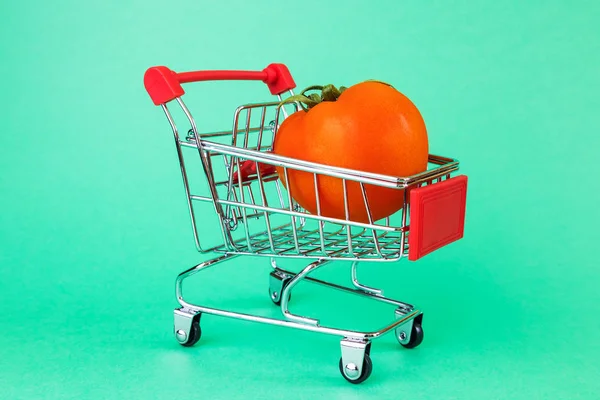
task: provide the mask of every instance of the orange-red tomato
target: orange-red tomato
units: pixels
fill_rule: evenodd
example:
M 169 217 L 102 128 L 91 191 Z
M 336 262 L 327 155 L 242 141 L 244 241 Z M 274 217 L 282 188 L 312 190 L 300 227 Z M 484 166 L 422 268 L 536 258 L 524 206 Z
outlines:
M 299 110 L 288 117 L 279 127 L 274 142 L 273 153 L 281 155 L 323 164 L 394 176 L 407 176 L 424 171 L 427 167 L 428 153 L 428 139 L 425 123 L 418 109 L 407 97 L 391 86 L 374 81 L 366 81 L 347 88 L 336 101 L 324 101 L 305 111 Z M 321 215 L 335 218 L 346 219 L 342 179 L 318 175 L 318 185 Z M 402 190 L 365 185 L 373 222 L 386 217 L 402 208 L 404 197 Z M 289 169 L 288 176 L 291 196 L 304 208 L 312 214 L 317 214 L 313 174 Z M 368 222 L 368 217 L 359 183 L 348 181 L 349 218 L 354 221 Z M 279 177 L 285 186 L 284 169 L 278 168 Z

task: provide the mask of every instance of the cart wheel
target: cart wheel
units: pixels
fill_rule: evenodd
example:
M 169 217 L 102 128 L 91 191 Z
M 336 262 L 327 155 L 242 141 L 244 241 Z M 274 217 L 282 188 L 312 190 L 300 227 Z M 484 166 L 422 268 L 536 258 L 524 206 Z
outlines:
M 275 305 L 280 306 L 281 304 L 281 299 L 279 295 L 279 297 L 275 297 L 273 293 L 270 291 L 269 290 L 269 294 L 272 301 Z M 288 303 L 291 299 L 291 292 L 288 297 Z
M 272 287 L 269 288 L 269 296 L 271 300 L 275 305 L 280 306 L 281 304 L 281 295 L 288 284 L 292 278 L 288 278 L 281 281 L 280 285 L 279 286 L 274 288 Z M 288 297 L 288 303 L 291 299 L 291 291 Z
M 400 336 L 398 339 L 402 346 L 409 349 L 414 348 L 420 345 L 424 338 L 424 334 L 422 326 L 422 314 L 415 318 L 413 322 L 410 338 L 407 343 L 402 343 Z
M 199 323 L 201 314 L 196 314 L 193 318 L 188 337 L 188 339 L 184 342 L 180 344 L 185 347 L 189 347 L 193 346 L 198 342 L 201 337 L 202 332 Z
M 360 376 L 353 378 L 349 377 L 343 364 L 342 358 L 340 358 L 339 363 L 339 368 L 340 372 L 345 379 L 349 382 L 353 384 L 358 384 L 363 382 L 368 379 L 372 372 L 372 362 L 370 358 L 369 354 L 365 353 L 364 355 L 362 371 Z

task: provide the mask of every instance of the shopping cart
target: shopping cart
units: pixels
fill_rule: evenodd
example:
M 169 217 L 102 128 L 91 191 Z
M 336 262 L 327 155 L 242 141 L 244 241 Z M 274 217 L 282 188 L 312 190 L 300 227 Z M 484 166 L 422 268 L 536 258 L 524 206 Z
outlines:
M 414 348 L 423 341 L 422 311 L 413 305 L 385 297 L 383 291 L 361 284 L 357 277 L 357 264 L 369 262 L 394 262 L 406 258 L 413 261 L 463 237 L 467 181 L 466 176 L 454 176 L 460 164 L 453 159 L 430 154 L 428 170 L 413 176 L 397 177 L 341 168 L 279 156 L 270 152 L 278 127 L 287 116 L 299 109 L 299 104 L 282 102 L 284 94 L 294 95 L 295 82 L 284 64 L 272 64 L 262 71 L 204 71 L 177 73 L 163 66 L 148 68 L 144 77 L 145 87 L 155 105 L 161 106 L 173 131 L 196 248 L 202 253 L 216 253 L 217 257 L 201 263 L 179 274 L 176 280 L 176 294 L 180 307 L 174 310 L 174 331 L 177 341 L 184 346 L 192 346 L 201 338 L 200 316 L 204 313 L 342 336 L 339 370 L 348 382 L 361 383 L 370 376 L 372 369 L 370 354 L 371 341 L 391 331 L 404 348 Z M 281 307 L 282 319 L 270 318 L 192 304 L 184 299 L 181 285 L 186 278 L 241 255 L 269 257 L 273 269 L 269 277 L 269 292 L 272 302 Z M 292 290 L 302 281 L 312 282 L 386 303 L 395 307 L 393 321 L 374 331 L 365 332 L 322 325 L 319 320 L 291 313 L 288 306 Z M 277 101 L 242 105 L 235 110 L 232 130 L 201 132 L 183 100 L 183 83 L 212 80 L 256 80 L 265 82 Z M 369 185 L 405 191 L 403 207 L 393 215 L 379 221 L 372 221 L 367 192 Z M 320 214 L 319 180 L 326 176 L 337 178 L 343 188 L 346 218 L 332 218 Z M 313 175 L 317 213 L 309 213 L 300 207 L 286 189 L 290 172 L 296 170 Z M 307 276 L 316 270 L 336 260 L 351 261 L 351 287 Z M 349 219 L 347 194 L 349 185 L 359 185 L 369 223 Z M 198 214 L 203 220 L 214 215 L 219 233 L 217 243 L 211 246 L 200 246 Z M 277 259 L 296 258 L 309 260 L 310 264 L 296 273 L 279 268 Z M 206 181 L 196 189 L 191 183 L 190 157 L 203 168 Z M 180 118 L 187 127 L 181 132 L 175 121 Z M 276 166 L 283 170 L 283 179 L 276 172 Z M 198 208 L 204 206 L 204 213 L 199 215 Z M 168 109 L 171 104 L 176 104 L 175 110 Z

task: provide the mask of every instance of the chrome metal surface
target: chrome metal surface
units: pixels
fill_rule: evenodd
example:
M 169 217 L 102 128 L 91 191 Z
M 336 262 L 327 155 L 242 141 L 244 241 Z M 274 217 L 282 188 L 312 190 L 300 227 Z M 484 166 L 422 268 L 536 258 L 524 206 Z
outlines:
M 356 364 L 352 363 L 349 363 L 345 365 L 344 370 L 344 374 L 350 378 L 353 379 L 358 378 L 360 375 L 361 370 Z
M 187 338 L 187 334 L 184 330 L 180 329 L 176 331 L 176 339 L 181 343 L 185 342 Z
M 184 280 L 189 277 L 201 271 L 217 264 L 226 260 L 231 259 L 236 256 L 231 254 L 226 254 L 205 262 L 199 264 L 179 274 L 176 280 L 176 294 L 177 298 L 181 305 L 185 308 L 185 302 L 183 302 L 183 294 L 182 285 Z
M 344 368 L 343 372 L 351 381 L 359 378 L 362 372 L 365 354 L 369 342 L 365 340 L 359 340 L 346 337 L 341 342 L 341 352 L 342 364 Z
M 273 257 L 304 258 L 331 260 L 343 259 L 357 261 L 363 260 L 383 262 L 397 261 L 407 255 L 409 230 L 408 201 L 405 188 L 449 178 L 459 168 L 456 160 L 435 155 L 428 156 L 432 168 L 410 177 L 397 177 L 336 167 L 285 157 L 272 153 L 273 139 L 282 120 L 289 114 L 276 102 L 257 103 L 240 106 L 235 110 L 232 130 L 201 133 L 190 111 L 180 97 L 177 101 L 190 127 L 184 140 L 180 139 L 175 121 L 166 104 L 162 106 L 174 134 L 195 243 L 200 252 L 232 253 Z M 404 190 L 404 201 L 396 216 L 379 221 L 373 221 L 367 185 L 384 187 L 394 190 Z M 297 205 L 289 190 L 291 171 L 311 173 L 314 183 L 317 214 L 311 214 Z M 322 215 L 323 194 L 319 191 L 319 180 L 325 177 L 339 178 L 341 182 L 345 217 L 340 219 Z M 210 246 L 200 246 L 197 215 L 211 210 L 197 211 L 202 203 L 212 203 L 212 210 L 220 220 L 221 242 Z M 199 193 L 191 187 L 184 152 L 185 148 L 195 149 L 205 175 L 207 193 Z M 351 185 L 359 184 L 368 221 L 361 222 L 350 219 L 348 190 Z M 280 167 L 281 179 L 276 173 L 263 174 L 260 165 Z M 243 163 L 252 163 L 256 172 L 246 176 L 241 173 Z M 277 229 L 285 221 L 284 228 Z M 263 221 L 257 225 L 253 221 Z
M 383 295 L 383 291 L 380 289 L 373 288 L 362 284 L 358 281 L 357 274 L 357 270 L 358 262 L 356 261 L 352 263 L 352 282 L 355 287 L 366 292 L 376 295 Z
M 326 165 L 259 151 L 221 144 L 214 142 L 203 140 L 200 145 L 205 147 L 207 151 L 240 157 L 242 158 L 282 167 L 286 167 L 306 172 L 323 174 L 328 176 L 392 188 L 402 188 L 436 178 L 458 170 L 458 161 L 456 160 L 433 155 L 429 155 L 429 163 L 437 165 L 437 167 L 431 168 L 421 173 L 408 177 L 397 177 L 373 173 Z
M 319 260 L 312 263 L 306 267 L 290 280 L 288 284 L 284 287 L 281 299 L 281 309 L 282 313 L 288 320 L 306 324 L 318 326 L 319 322 L 318 320 L 297 315 L 291 313 L 288 308 L 288 303 L 291 291 L 296 285 L 310 273 L 320 267 L 326 264 L 328 262 L 323 260 Z
M 375 339 L 391 331 L 398 325 L 408 320 L 417 316 L 418 312 L 412 313 L 401 320 L 396 321 L 379 329 L 373 331 L 365 332 L 314 325 L 285 320 L 278 319 L 219 309 L 202 306 L 197 306 L 183 301 L 186 306 L 195 311 L 237 319 L 269 324 L 284 327 L 293 328 L 333 335 L 352 337 L 360 339 Z
M 407 320 L 403 323 L 399 325 L 395 328 L 395 334 L 397 339 L 400 344 L 406 344 L 410 342 L 414 318 L 409 319 L 411 320 Z M 403 319 L 407 314 L 407 310 L 401 308 L 397 308 L 395 312 L 396 319 Z
M 198 273 L 227 260 L 235 258 L 237 254 L 227 254 L 199 264 L 181 273 L 176 280 L 176 289 L 177 299 L 182 308 L 176 310 L 176 315 L 180 314 L 185 318 L 191 318 L 198 312 L 223 316 L 238 319 L 312 331 L 317 332 L 364 340 L 371 340 L 379 337 L 393 330 L 398 326 L 406 323 L 422 313 L 417 309 L 406 303 L 365 292 L 361 290 L 349 288 L 305 276 L 309 273 L 326 264 L 323 259 L 312 263 L 297 274 L 277 268 L 273 271 L 295 277 L 288 284 L 281 295 L 281 306 L 283 319 L 271 318 L 191 304 L 183 298 L 182 285 L 184 280 Z M 300 280 L 304 280 L 347 292 L 361 295 L 371 299 L 394 305 L 398 308 L 406 311 L 406 315 L 396 316 L 396 320 L 376 330 L 367 332 L 336 328 L 319 325 L 318 320 L 293 314 L 288 311 L 284 314 L 283 310 L 287 310 L 287 299 L 293 288 Z M 176 327 L 176 331 L 182 329 L 189 335 L 189 327 L 186 322 Z
M 314 283 L 341 291 L 359 295 L 365 297 L 385 303 L 396 306 L 400 309 L 404 310 L 407 314 L 412 312 L 415 308 L 413 305 L 403 302 L 385 297 L 382 295 L 378 295 L 359 289 L 355 289 L 333 283 L 310 277 L 303 277 L 308 282 Z M 280 268 L 276 266 L 277 270 L 290 275 L 294 275 L 294 273 Z
M 269 291 L 271 299 L 276 303 L 280 302 L 284 286 L 293 278 L 293 275 L 285 273 L 278 270 L 276 270 L 270 273 L 269 286 Z
M 168 109 L 166 104 L 162 104 L 162 108 L 168 120 L 172 130 L 176 144 L 177 153 L 185 191 L 187 201 L 188 209 L 190 215 L 194 239 L 197 250 L 202 252 L 203 250 L 199 242 L 198 233 L 190 191 L 189 183 L 186 170 L 184 158 L 179 138 L 179 134 L 175 123 Z
M 183 307 L 174 311 L 174 331 L 176 339 L 179 343 L 184 343 L 189 337 L 194 316 L 199 313 L 190 309 Z

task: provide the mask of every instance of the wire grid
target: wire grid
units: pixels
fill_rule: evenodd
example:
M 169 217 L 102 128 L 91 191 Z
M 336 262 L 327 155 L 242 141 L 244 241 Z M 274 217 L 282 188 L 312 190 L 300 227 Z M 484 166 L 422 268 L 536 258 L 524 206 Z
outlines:
M 213 180 L 219 195 L 216 203 L 222 205 L 223 219 L 227 238 L 226 243 L 214 250 L 267 256 L 296 257 L 372 259 L 396 259 L 407 253 L 407 230 L 390 227 L 390 219 L 386 220 L 382 230 L 376 228 L 372 221 L 364 226 L 356 226 L 349 219 L 335 223 L 327 220 L 314 220 L 322 215 L 311 215 L 297 204 L 283 185 L 276 173 L 262 174 L 259 163 L 255 162 L 256 173 L 244 178 L 240 174 L 243 162 L 253 162 L 238 156 L 224 154 L 214 151 L 208 151 L 212 174 L 220 179 Z M 284 109 L 277 107 L 277 103 L 242 106 L 236 110 L 230 145 L 255 151 L 271 151 L 277 126 L 284 115 Z M 219 155 L 223 158 L 222 164 L 227 172 L 221 176 L 213 166 L 220 164 Z M 318 198 L 318 173 L 314 173 L 315 191 Z M 365 199 L 365 210 L 369 211 L 364 185 L 360 183 Z M 345 198 L 347 190 L 347 181 L 343 180 Z M 289 167 L 285 167 L 285 179 L 287 180 Z M 258 121 L 253 121 L 253 115 L 258 117 Z
M 196 240 L 199 235 L 191 202 L 212 202 L 220 220 L 223 237 L 222 244 L 207 249 L 197 248 L 203 252 L 210 251 L 267 256 L 384 261 L 396 260 L 408 254 L 409 216 L 409 202 L 405 200 L 402 208 L 392 216 L 380 221 L 372 221 L 366 186 L 377 185 L 400 190 L 411 185 L 415 187 L 449 178 L 451 172 L 458 169 L 455 160 L 430 155 L 430 162 L 438 166 L 409 182 L 404 178 L 393 178 L 358 171 L 342 170 L 335 167 L 314 165 L 296 160 L 280 160 L 275 156 L 265 156 L 271 151 L 277 128 L 286 116 L 297 109 L 296 103 L 280 107 L 278 102 L 252 104 L 239 107 L 235 112 L 233 130 L 201 134 L 197 132 L 193 118 L 181 99 L 177 100 L 192 125 L 185 139 L 179 139 L 169 112 L 165 109 L 176 135 L 178 147 L 194 148 L 199 152 L 210 191 L 210 196 L 193 195 L 184 176 L 184 180 L 190 201 L 190 212 Z M 319 176 L 331 176 L 339 178 L 342 184 L 346 219 L 335 219 L 322 216 L 319 207 Z M 290 170 L 297 170 L 312 173 L 318 212 L 312 215 L 298 205 L 286 189 Z M 364 209 L 369 217 L 368 223 L 359 223 L 348 218 L 348 184 L 359 185 L 362 193 Z M 283 167 L 285 188 L 275 171 L 261 172 L 260 164 Z M 256 172 L 242 176 L 242 165 L 253 164 Z M 182 172 L 186 169 L 182 162 Z

